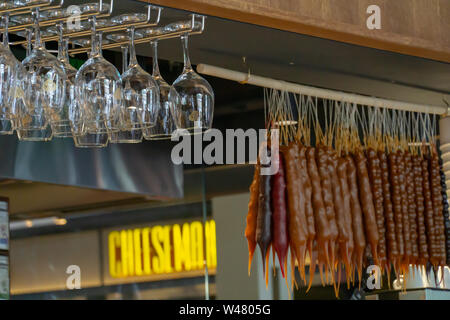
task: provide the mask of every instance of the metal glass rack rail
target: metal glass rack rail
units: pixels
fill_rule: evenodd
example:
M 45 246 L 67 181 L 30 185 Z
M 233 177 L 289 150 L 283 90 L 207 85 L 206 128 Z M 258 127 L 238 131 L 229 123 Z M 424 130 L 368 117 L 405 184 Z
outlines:
M 114 0 L 107 3 L 103 0 L 100 0 L 96 3 L 84 4 L 81 10 L 73 12 L 73 7 L 63 8 L 64 0 L 59 0 L 57 4 L 53 4 L 56 0 L 32 0 L 28 5 L 0 10 L 0 16 L 7 15 L 20 16 L 19 22 L 8 27 L 9 32 L 14 33 L 19 33 L 33 28 L 32 15 L 39 15 L 39 26 L 43 31 L 45 27 L 49 27 L 57 25 L 62 26 L 70 17 L 75 18 L 80 22 L 85 22 L 89 19 L 90 25 L 80 24 L 74 28 L 63 28 L 63 37 L 71 40 L 77 38 L 90 36 L 92 32 L 90 26 L 96 22 L 96 32 L 111 33 L 127 32 L 132 28 L 142 31 L 143 36 L 135 40 L 135 44 L 147 43 L 153 40 L 161 40 L 179 37 L 184 34 L 195 35 L 203 33 L 205 26 L 205 16 L 195 14 L 191 14 L 189 21 L 180 21 L 172 23 L 164 27 L 159 27 L 162 9 L 161 7 L 151 5 L 147 5 L 147 10 L 146 14 L 122 14 L 121 16 L 129 16 L 134 15 L 140 18 L 120 23 L 114 22 L 121 19 L 114 18 L 110 18 L 113 12 L 114 6 Z M 101 47 L 104 49 L 118 48 L 129 44 L 129 40 L 124 40 L 105 44 Z M 54 35 L 50 35 L 42 37 L 41 41 L 45 42 L 58 41 L 60 37 L 55 31 Z M 69 50 L 70 55 L 82 53 L 90 51 L 90 47 L 80 47 Z M 23 45 L 27 44 L 27 39 L 12 42 L 11 45 Z M 104 18 L 108 20 L 102 25 L 98 25 L 97 22 Z M 46 12 L 42 16 L 41 12 Z M 0 31 L 4 30 L 3 26 Z

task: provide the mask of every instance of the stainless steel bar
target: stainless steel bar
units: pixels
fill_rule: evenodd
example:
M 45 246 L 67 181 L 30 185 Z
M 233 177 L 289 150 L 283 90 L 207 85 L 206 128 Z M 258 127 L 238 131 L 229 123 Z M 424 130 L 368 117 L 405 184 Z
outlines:
M 51 5 L 52 1 L 50 0 L 48 2 L 42 3 L 31 4 L 29 5 L 19 7 L 4 9 L 0 10 L 0 15 L 4 13 L 9 13 L 11 16 L 16 15 L 25 14 L 29 12 L 32 9 L 39 7 L 41 11 L 45 11 L 62 7 L 64 0 L 60 0 L 58 4 L 56 5 Z
M 112 13 L 113 6 L 114 0 L 110 0 L 110 10 L 106 13 L 102 13 L 103 4 L 103 0 L 99 0 L 99 11 L 97 12 L 80 14 L 79 17 L 80 21 L 84 21 L 88 19 L 93 16 L 97 16 L 97 18 L 102 18 L 109 17 Z M 40 21 L 40 27 L 50 26 L 55 24 L 59 22 L 67 20 L 67 17 L 60 17 L 62 18 L 57 18 L 46 20 Z M 11 26 L 8 28 L 10 32 L 15 32 L 25 30 L 33 26 L 31 22 L 30 24 L 24 24 L 13 26 Z M 40 11 L 46 11 L 50 9 L 60 8 L 60 6 L 54 6 L 45 10 L 37 5 L 32 8 L 40 7 Z M 4 28 L 0 28 L 0 32 L 3 32 Z M 62 4 L 64 0 L 60 0 Z
M 101 31 L 105 33 L 121 31 L 124 31 L 128 29 L 133 26 L 137 29 L 139 28 L 152 27 L 157 26 L 160 20 L 162 8 L 154 6 L 149 5 L 148 8 L 147 17 L 146 21 L 138 22 L 132 22 L 120 25 L 114 26 L 98 27 L 96 31 Z M 83 37 L 91 35 L 91 30 L 87 30 L 83 31 L 77 31 L 64 34 L 64 37 L 73 38 Z M 57 36 L 51 36 L 47 37 L 42 37 L 41 41 L 46 42 L 52 41 L 56 41 L 60 38 Z M 155 21 L 151 21 L 151 14 L 153 8 L 157 10 Z M 11 45 L 20 45 L 25 44 L 28 42 L 25 40 L 13 42 Z M 91 17 L 96 16 L 95 12 L 94 14 L 90 14 L 82 20 L 86 20 Z M 63 21 L 64 19 L 56 19 L 52 21 L 53 23 Z M 101 18 L 106 15 L 97 15 L 97 18 Z M 31 24 L 27 27 L 32 27 L 33 25 Z
M 175 38 L 179 37 L 184 34 L 195 35 L 202 34 L 204 30 L 205 24 L 205 16 L 193 15 L 193 19 L 192 28 L 188 30 L 177 31 L 165 34 L 155 35 L 139 39 L 135 39 L 135 44 L 139 44 L 146 43 L 152 40 L 163 40 Z M 130 41 L 123 41 L 102 45 L 102 49 L 109 49 L 118 48 L 122 46 L 130 44 Z M 83 53 L 90 51 L 90 48 L 78 48 L 69 50 L 69 54 L 73 55 Z M 194 31 L 195 21 L 195 16 L 202 18 L 201 27 L 198 31 Z

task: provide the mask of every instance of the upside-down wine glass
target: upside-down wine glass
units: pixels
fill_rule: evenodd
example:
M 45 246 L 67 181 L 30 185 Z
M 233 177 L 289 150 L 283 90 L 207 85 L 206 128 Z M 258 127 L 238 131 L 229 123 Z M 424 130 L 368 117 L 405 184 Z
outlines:
M 142 141 L 143 134 L 141 129 L 136 129 L 134 130 L 122 130 L 110 133 L 109 142 L 112 143 L 137 143 Z M 122 57 L 122 78 L 129 66 L 128 61 L 129 43 L 131 40 L 130 34 L 122 33 L 113 33 L 106 36 L 107 40 L 110 40 L 114 42 L 129 42 L 125 45 L 121 45 Z M 132 19 L 137 19 L 136 14 L 132 14 L 130 15 L 126 14 L 121 16 L 110 19 L 114 23 L 119 24 L 125 22 L 122 20 L 129 21 L 135 21 Z M 143 37 L 135 33 L 135 38 Z
M 161 75 L 158 62 L 158 40 L 152 40 L 151 44 L 153 52 L 153 79 L 157 84 L 159 88 L 160 94 L 160 109 L 158 113 L 155 126 L 149 129 L 144 131 L 144 137 L 149 140 L 157 140 L 170 139 L 172 134 L 176 129 L 176 127 L 170 110 L 172 109 L 171 104 L 172 103 L 169 97 L 171 86 L 165 81 Z
M 194 71 L 191 65 L 188 50 L 188 34 L 183 34 L 181 37 L 183 47 L 184 61 L 184 68 L 182 73 L 175 81 L 172 86 L 170 97 L 172 104 L 172 113 L 177 129 L 181 129 L 186 130 L 190 133 L 201 133 L 211 128 L 214 109 L 214 93 L 212 88 L 208 82 Z
M 20 66 L 20 62 L 15 57 L 11 51 L 9 45 L 8 29 L 9 21 L 9 15 L 5 14 L 3 17 L 4 32 L 3 33 L 3 41 L 0 45 L 0 135 L 8 135 L 13 134 L 14 129 L 13 122 L 12 104 L 13 100 L 15 83 L 15 74 Z
M 122 58 L 122 75 L 123 75 L 128 67 L 128 45 L 123 45 L 121 46 Z M 119 131 L 111 132 L 109 136 L 109 142 L 112 143 L 118 143 L 126 137 L 123 136 L 127 133 L 119 129 Z M 111 36 L 113 35 L 109 35 L 107 36 Z
M 22 63 L 25 71 L 23 79 L 20 83 L 20 87 L 24 93 L 24 99 L 18 99 L 15 94 L 13 107 L 16 113 L 17 127 L 23 130 L 39 130 L 46 129 L 47 125 L 56 125 L 60 119 L 59 115 L 64 104 L 65 96 L 66 76 L 63 65 L 59 62 L 57 58 L 48 52 L 41 41 L 39 25 L 39 9 L 34 10 L 34 29 L 35 41 L 33 49 L 30 55 L 26 57 Z M 16 92 L 18 87 L 16 84 Z
M 91 42 L 92 46 L 90 57 L 81 67 L 77 73 L 75 82 L 77 93 L 77 106 L 74 108 L 79 112 L 79 117 L 74 122 L 78 136 L 85 140 L 79 147 L 105 147 L 108 143 L 109 133 L 119 131 L 120 109 L 122 102 L 122 84 L 120 75 L 116 68 L 102 56 L 102 32 L 96 32 L 96 17 L 91 17 L 92 29 L 92 38 Z
M 68 47 L 69 43 L 68 38 L 63 36 L 63 24 L 61 23 L 58 25 L 59 29 L 59 36 L 58 59 L 61 63 L 65 71 L 66 75 L 65 97 L 63 107 L 53 116 L 58 117 L 58 120 L 53 121 L 52 126 L 53 135 L 57 138 L 61 138 L 72 137 L 72 130 L 69 115 L 69 109 L 72 102 L 75 78 L 77 71 L 70 63 L 69 58 Z
M 39 129 L 25 130 L 15 127 L 16 131 L 19 141 L 49 141 L 53 138 L 53 133 L 49 124 L 48 123 L 46 129 Z M 30 56 L 32 51 L 32 46 L 33 28 L 27 28 L 25 31 L 25 36 L 27 40 L 26 49 L 26 57 Z M 15 77 L 18 79 L 15 81 L 21 81 L 20 77 Z M 24 97 L 23 93 L 21 97 Z M 21 86 L 16 86 L 19 88 Z M 20 96 L 20 92 L 18 95 Z
M 157 85 L 150 74 L 145 71 L 139 64 L 137 60 L 134 40 L 135 28 L 131 27 L 129 32 L 131 41 L 130 46 L 130 61 L 127 70 L 122 76 L 122 81 L 124 101 L 121 114 L 123 130 L 129 134 L 129 138 L 118 142 L 126 143 L 141 142 L 143 137 L 142 133 L 142 129 L 147 129 L 155 126 L 157 116 L 159 109 L 159 90 Z

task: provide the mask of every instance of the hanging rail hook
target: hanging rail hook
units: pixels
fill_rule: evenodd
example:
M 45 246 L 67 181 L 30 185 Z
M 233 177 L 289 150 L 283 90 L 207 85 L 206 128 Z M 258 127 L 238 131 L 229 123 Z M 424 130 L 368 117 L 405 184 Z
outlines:
M 160 21 L 161 15 L 161 13 L 163 9 L 162 7 L 152 5 L 148 5 L 148 11 L 147 24 L 149 24 L 158 25 Z M 156 9 L 157 11 L 155 22 L 151 22 L 151 15 L 152 9 Z

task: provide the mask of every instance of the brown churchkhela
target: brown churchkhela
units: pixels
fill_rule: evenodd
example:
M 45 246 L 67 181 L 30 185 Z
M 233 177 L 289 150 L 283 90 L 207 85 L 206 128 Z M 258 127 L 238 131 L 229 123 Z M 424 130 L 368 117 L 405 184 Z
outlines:
M 338 178 L 337 169 L 337 162 L 338 162 L 336 154 L 330 149 L 327 150 L 328 156 L 328 162 L 329 172 L 331 179 L 332 190 L 334 207 L 335 209 L 336 220 L 338 228 L 338 246 L 341 257 L 348 256 L 348 251 L 349 231 L 346 227 L 345 222 L 344 202 L 343 201 L 341 186 Z
M 442 192 L 440 173 L 439 159 L 436 151 L 434 149 L 429 159 L 430 186 L 431 196 L 433 208 L 433 215 L 435 224 L 436 250 L 439 260 L 438 264 L 435 266 L 445 266 L 446 262 L 445 235 L 445 225 L 443 213 L 443 206 L 442 204 L 443 200 L 441 192 Z
M 345 266 L 347 275 L 347 286 L 350 287 L 350 280 L 354 271 L 352 265 L 352 259 L 354 247 L 354 239 L 352 227 L 351 202 L 350 195 L 350 190 L 348 182 L 347 167 L 347 162 L 345 158 L 340 158 L 337 162 L 337 174 L 339 181 L 341 192 L 343 208 L 344 221 L 343 222 L 343 227 L 348 235 L 348 239 L 345 243 L 340 243 L 341 257 Z
M 306 253 L 314 241 L 315 245 L 311 259 L 310 269 L 314 271 L 318 263 L 322 281 L 325 270 L 327 284 L 329 275 L 335 287 L 339 288 L 341 264 L 345 267 L 347 283 L 357 275 L 361 282 L 365 251 L 369 250 L 376 263 L 382 263 L 383 269 L 389 272 L 392 264 L 397 273 L 409 274 L 409 264 L 424 266 L 430 261 L 435 267 L 443 266 L 446 261 L 445 243 L 444 202 L 439 162 L 435 154 L 428 156 L 411 155 L 408 151 L 396 151 L 387 153 L 368 148 L 366 154 L 360 150 L 353 155 L 339 157 L 329 146 L 307 147 L 292 142 L 288 147 L 280 148 L 285 161 L 280 160 L 280 169 L 275 176 L 260 176 L 258 165 L 252 182 L 246 233 L 249 244 L 250 261 L 255 243 L 260 246 L 267 263 L 269 250 L 271 245 L 279 258 L 284 276 L 288 247 L 291 251 L 294 265 L 297 261 L 302 280 L 306 283 L 305 266 Z M 314 272 L 310 272 L 309 289 L 313 280 Z M 338 282 L 333 276 L 338 270 Z M 266 266 L 266 282 L 268 274 Z
M 414 155 L 412 159 L 413 161 L 414 180 L 415 198 L 417 213 L 417 224 L 418 242 L 419 256 L 417 264 L 425 267 L 429 259 L 428 247 L 426 230 L 425 219 L 425 201 L 423 185 L 422 160 L 419 155 Z
M 364 252 L 366 247 L 366 240 L 365 236 L 364 227 L 363 216 L 360 204 L 359 195 L 359 191 L 357 181 L 357 172 L 355 164 L 353 159 L 351 156 L 347 156 L 346 160 L 347 164 L 347 172 L 348 182 L 350 193 L 350 204 L 352 220 L 352 225 L 354 240 L 354 244 L 355 248 L 353 257 L 354 263 L 357 269 L 359 281 L 361 286 L 362 269 L 363 267 Z
M 398 265 L 396 265 L 399 255 L 396 233 L 395 222 L 390 186 L 389 175 L 389 166 L 386 154 L 379 150 L 378 155 L 380 161 L 381 177 L 382 181 L 383 201 L 384 209 L 386 232 L 387 248 L 388 258 L 389 262 L 393 264 L 395 269 L 398 269 Z M 387 272 L 390 272 L 390 265 L 388 262 L 387 267 Z
M 429 260 L 433 266 L 437 266 L 439 263 L 439 252 L 435 249 L 437 249 L 436 242 L 436 238 L 434 222 L 432 199 L 430 184 L 430 177 L 428 169 L 428 161 L 426 158 L 421 160 L 422 168 L 422 173 L 423 177 L 422 181 L 423 185 L 424 203 L 425 207 L 425 221 L 427 240 L 428 249 L 429 255 Z
M 298 266 L 301 277 L 306 283 L 305 274 L 305 256 L 308 237 L 307 222 L 305 204 L 305 197 L 302 180 L 298 170 L 299 158 L 299 149 L 297 143 L 293 143 L 288 146 L 281 149 L 284 156 L 286 168 L 288 204 L 289 214 L 288 216 L 289 226 L 288 226 L 291 250 L 298 262 Z
M 272 176 L 268 175 L 261 175 L 259 178 L 259 188 L 258 211 L 256 233 L 256 241 L 259 246 L 260 247 L 263 261 L 263 269 L 266 274 L 266 280 L 268 276 L 266 265 L 268 263 L 270 248 L 272 240 L 272 203 L 271 199 Z
M 273 207 L 272 223 L 273 227 L 273 248 L 278 256 L 282 274 L 285 278 L 285 273 L 286 259 L 289 245 L 287 216 L 286 193 L 285 173 L 283 160 L 281 152 L 276 156 L 278 156 L 279 169 L 273 179 L 272 195 Z
M 405 161 L 406 181 L 406 193 L 408 204 L 408 209 L 409 225 L 412 254 L 410 258 L 410 263 L 414 266 L 416 265 L 419 258 L 418 238 L 417 221 L 417 206 L 415 200 L 414 176 L 414 172 L 412 158 L 410 154 L 406 152 L 404 157 Z
M 377 153 L 374 149 L 370 148 L 367 151 L 368 162 L 368 166 L 370 181 L 372 189 L 373 199 L 377 225 L 378 234 L 379 238 L 377 254 L 380 264 L 383 269 L 387 267 L 386 238 L 384 210 L 383 187 L 382 175 L 379 158 Z
M 336 255 L 335 253 L 336 247 L 336 241 L 338 237 L 338 230 L 333 199 L 333 193 L 329 168 L 329 158 L 327 148 L 323 146 L 319 146 L 316 150 L 316 161 L 318 168 L 321 184 L 322 191 L 323 201 L 325 208 L 327 219 L 329 224 L 330 234 L 329 251 L 328 253 L 330 261 L 330 265 L 334 268 Z M 328 272 L 327 268 L 325 272 Z
M 409 268 L 409 265 L 412 254 L 412 246 L 410 236 L 409 220 L 408 209 L 408 203 L 406 191 L 406 186 L 405 161 L 404 154 L 401 150 L 397 151 L 398 170 L 398 174 L 400 189 L 402 208 L 403 234 L 404 248 L 405 252 L 402 264 L 406 273 Z
M 388 155 L 389 163 L 390 182 L 391 190 L 392 200 L 394 212 L 395 228 L 396 237 L 398 246 L 398 261 L 394 262 L 394 266 L 398 266 L 400 269 L 405 252 L 404 246 L 403 227 L 403 220 L 402 199 L 400 189 L 400 182 L 399 180 L 397 155 L 394 151 Z
M 331 232 L 324 204 L 320 177 L 316 162 L 316 149 L 312 147 L 309 147 L 306 152 L 307 166 L 309 176 L 311 181 L 312 191 L 312 204 L 315 223 L 317 248 L 318 253 L 317 258 L 320 271 L 322 275 L 323 268 L 330 268 L 329 254 L 328 256 L 331 236 Z M 311 270 L 315 270 L 316 261 L 315 256 L 311 262 Z M 311 287 L 313 279 L 314 272 L 310 272 L 310 281 L 308 289 Z
M 376 215 L 374 206 L 373 199 L 367 167 L 367 159 L 362 151 L 358 151 L 355 156 L 356 160 L 356 164 L 361 205 L 364 217 L 365 225 L 365 232 L 367 241 L 370 246 L 371 250 L 372 256 L 376 264 L 378 264 L 378 258 L 377 254 L 378 248 L 379 237 L 376 219 Z
M 247 222 L 245 231 L 245 235 L 247 239 L 248 243 L 249 257 L 248 268 L 248 272 L 250 276 L 251 265 L 255 250 L 256 246 L 256 228 L 258 211 L 259 191 L 259 166 L 257 163 L 255 166 L 253 181 L 250 187 L 250 200 L 248 206 L 248 212 L 246 222 Z
M 307 148 L 299 144 L 300 175 L 303 183 L 303 188 L 305 195 L 305 211 L 307 222 L 308 237 L 307 244 L 307 248 L 309 253 L 310 259 L 312 256 L 313 243 L 316 237 L 315 225 L 313 209 L 312 204 L 312 186 L 310 177 L 308 171 L 306 154 Z

